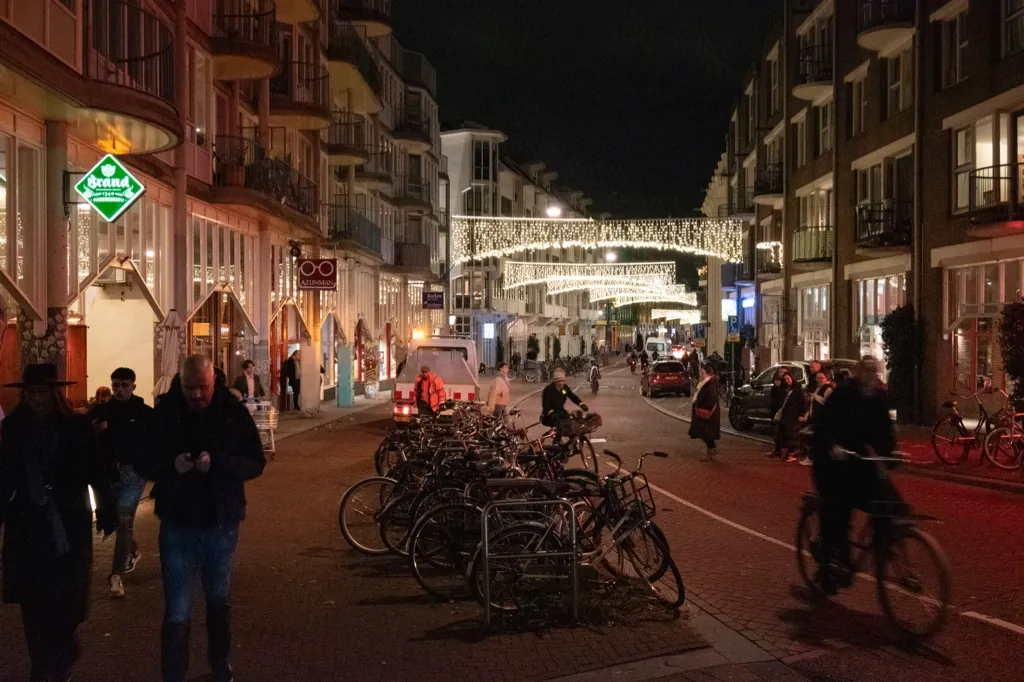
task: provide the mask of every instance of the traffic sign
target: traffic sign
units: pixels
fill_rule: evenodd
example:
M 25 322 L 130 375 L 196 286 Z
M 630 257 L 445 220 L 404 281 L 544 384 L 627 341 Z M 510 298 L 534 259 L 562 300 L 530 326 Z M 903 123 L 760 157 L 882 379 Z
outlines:
M 727 342 L 735 343 L 740 341 L 740 334 L 739 319 L 737 315 L 728 316 L 727 327 Z
M 693 327 L 693 333 L 694 339 L 702 339 L 706 338 L 706 328 L 704 324 L 694 324 Z
M 74 187 L 80 196 L 108 222 L 113 222 L 125 211 L 132 206 L 145 191 L 145 186 L 113 155 L 107 154 L 89 171 L 81 179 Z

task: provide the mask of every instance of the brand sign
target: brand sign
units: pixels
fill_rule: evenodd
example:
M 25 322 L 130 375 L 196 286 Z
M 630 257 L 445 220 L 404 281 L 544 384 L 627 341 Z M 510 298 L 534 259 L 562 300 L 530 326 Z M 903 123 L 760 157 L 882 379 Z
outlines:
M 74 187 L 80 196 L 108 222 L 113 222 L 124 212 L 133 205 L 145 191 L 145 186 L 113 155 L 107 154 L 89 171 L 81 179 Z
M 422 308 L 425 310 L 444 310 L 444 291 L 422 291 Z
M 299 259 L 298 264 L 298 290 L 335 290 L 337 286 L 337 270 L 336 259 Z

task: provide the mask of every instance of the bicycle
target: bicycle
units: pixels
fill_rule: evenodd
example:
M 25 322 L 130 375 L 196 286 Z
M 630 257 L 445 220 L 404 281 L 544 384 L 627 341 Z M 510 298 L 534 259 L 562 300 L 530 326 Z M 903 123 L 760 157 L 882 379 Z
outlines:
M 1005 470 L 1012 470 L 1020 468 L 1024 474 L 1024 427 L 1021 422 L 1024 417 L 1024 412 L 1013 411 L 1012 414 L 1008 414 L 1007 424 L 994 429 L 986 435 L 983 445 L 983 450 L 986 458 L 996 467 Z
M 943 402 L 943 407 L 950 411 L 933 425 L 931 441 L 933 449 L 938 459 L 949 465 L 958 465 L 968 460 L 971 452 L 977 447 L 982 449 L 984 455 L 984 441 L 988 434 L 1001 425 L 1007 414 L 1007 407 L 990 414 L 978 396 L 982 394 L 999 393 L 1009 401 L 1007 394 L 999 389 L 985 388 L 969 396 L 960 396 L 954 393 L 954 399 Z M 978 407 L 980 416 L 974 429 L 968 430 L 957 408 L 960 398 L 967 400 L 974 400 Z
M 930 516 L 913 514 L 908 504 L 874 500 L 864 506 L 870 520 L 851 543 L 852 557 L 848 569 L 851 577 L 869 569 L 869 561 L 874 565 L 877 597 L 888 620 L 905 637 L 915 643 L 920 643 L 934 636 L 942 627 L 948 615 L 951 591 L 949 563 L 942 549 L 932 537 L 915 526 L 914 521 L 937 520 Z M 797 528 L 796 549 L 798 571 L 814 597 L 820 598 L 825 595 L 815 576 L 815 569 L 827 564 L 832 558 L 825 555 L 820 529 L 821 501 L 816 493 L 805 493 L 802 498 L 801 513 Z M 930 568 L 934 570 L 938 588 L 935 595 L 926 594 L 922 570 L 910 565 L 909 559 L 911 547 L 919 548 Z M 855 457 L 875 465 L 883 477 L 888 475 L 883 465 L 904 462 L 903 457 L 862 457 L 851 451 L 835 448 L 842 457 Z M 903 618 L 902 609 L 925 606 L 925 619 L 922 625 L 916 625 Z

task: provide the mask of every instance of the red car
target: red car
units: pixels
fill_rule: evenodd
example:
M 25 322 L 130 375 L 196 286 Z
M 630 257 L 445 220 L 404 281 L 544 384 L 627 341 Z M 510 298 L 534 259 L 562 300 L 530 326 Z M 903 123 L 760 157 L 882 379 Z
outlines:
M 673 393 L 689 397 L 691 393 L 691 381 L 685 365 L 680 361 L 671 360 L 657 362 L 650 366 L 647 372 L 641 378 L 641 393 L 645 396 L 655 397 L 660 394 Z

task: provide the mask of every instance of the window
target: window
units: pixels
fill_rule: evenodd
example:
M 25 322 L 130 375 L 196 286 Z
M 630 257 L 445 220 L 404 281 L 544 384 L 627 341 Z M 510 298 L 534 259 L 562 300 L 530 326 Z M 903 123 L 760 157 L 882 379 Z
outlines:
M 1024 50 L 1024 0 L 1004 0 L 1003 15 L 1003 51 L 1004 57 L 1010 57 Z
M 887 113 L 890 118 L 907 109 L 913 104 L 913 88 L 912 57 L 909 48 L 890 59 L 886 60 L 887 88 Z
M 746 142 L 748 146 L 752 145 L 755 139 L 756 131 L 756 105 L 754 83 L 749 86 L 745 99 L 746 113 L 747 114 L 746 123 Z
M 970 173 L 973 169 L 974 150 L 973 133 L 973 127 L 957 130 L 954 135 L 954 186 L 955 190 L 954 201 L 954 210 L 963 210 L 969 208 L 969 191 Z
M 493 174 L 491 143 L 487 141 L 473 140 L 473 180 L 480 181 L 491 181 L 494 179 Z
M 189 120 L 191 124 L 194 144 L 201 147 L 206 147 L 209 125 L 208 103 L 210 70 L 208 58 L 191 48 L 188 52 L 191 70 L 191 79 L 189 111 Z
M 501 199 L 501 216 L 513 216 L 513 204 L 512 199 L 508 197 L 502 196 Z
M 833 103 L 830 101 L 816 108 L 818 121 L 818 145 L 817 149 L 819 156 L 832 150 L 832 137 L 831 118 Z
M 965 10 L 953 18 L 942 23 L 941 31 L 942 43 L 941 47 L 942 81 L 942 87 L 946 88 L 956 84 L 967 78 L 968 24 L 968 12 Z
M 851 137 L 858 135 L 866 130 L 867 116 L 867 105 L 868 101 L 866 85 L 866 76 L 864 76 L 851 83 Z
M 807 164 L 807 146 L 806 119 L 802 118 L 795 125 L 796 149 L 796 165 L 798 169 Z
M 769 63 L 769 106 L 769 115 L 773 115 L 778 112 L 780 103 L 779 96 L 779 59 L 772 59 Z

